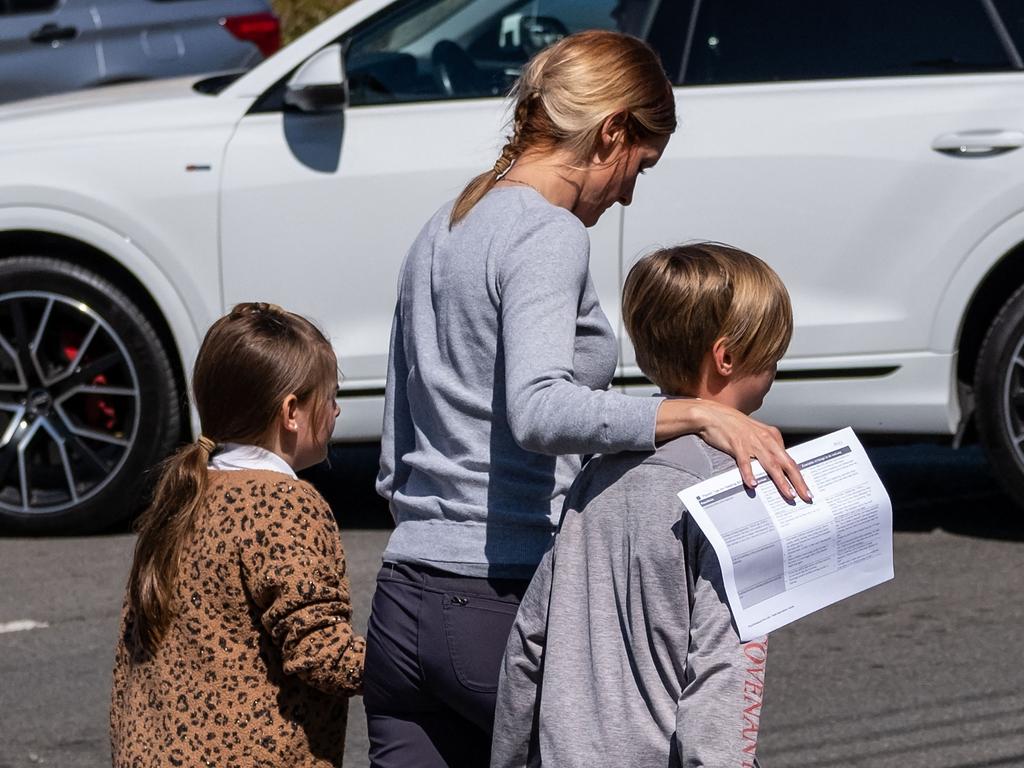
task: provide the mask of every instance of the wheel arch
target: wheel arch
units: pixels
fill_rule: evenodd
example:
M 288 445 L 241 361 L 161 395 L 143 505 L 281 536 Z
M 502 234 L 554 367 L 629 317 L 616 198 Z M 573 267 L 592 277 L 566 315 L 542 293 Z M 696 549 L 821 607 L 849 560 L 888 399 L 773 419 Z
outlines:
M 168 353 L 179 392 L 188 393 L 188 372 L 184 362 L 189 354 L 194 355 L 192 334 L 182 334 L 179 321 L 175 329 L 168 317 L 175 313 L 167 311 L 165 298 L 162 306 L 135 272 L 105 250 L 83 239 L 63 233 L 31 228 L 0 230 L 0 261 L 23 255 L 33 255 L 54 257 L 93 271 L 113 283 L 131 299 L 147 317 Z M 194 415 L 191 411 L 187 395 L 183 394 L 179 404 L 182 428 L 195 432 Z M 180 435 L 185 439 L 191 435 Z
M 1017 243 L 994 264 L 978 285 L 966 308 L 961 325 L 958 341 L 957 380 L 967 386 L 973 386 L 974 374 L 982 344 L 990 326 L 1001 308 L 1014 292 L 1024 284 L 1024 241 Z

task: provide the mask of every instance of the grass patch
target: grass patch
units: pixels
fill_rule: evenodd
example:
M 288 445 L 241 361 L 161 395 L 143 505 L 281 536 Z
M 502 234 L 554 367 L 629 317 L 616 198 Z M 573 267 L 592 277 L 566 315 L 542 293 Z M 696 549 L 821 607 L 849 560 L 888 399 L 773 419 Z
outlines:
M 284 45 L 288 43 L 339 10 L 350 4 L 354 0 L 271 0 L 271 4 L 275 13 L 280 17 L 282 26 L 282 41 Z

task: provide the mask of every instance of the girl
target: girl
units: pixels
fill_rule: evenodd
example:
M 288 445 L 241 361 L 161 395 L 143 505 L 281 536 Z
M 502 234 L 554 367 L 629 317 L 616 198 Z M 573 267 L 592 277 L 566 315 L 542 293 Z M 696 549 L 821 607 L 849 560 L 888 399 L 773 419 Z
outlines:
M 213 325 L 200 348 L 193 376 L 193 389 L 203 435 L 164 462 L 151 505 L 138 520 L 139 535 L 129 580 L 115 664 L 111 717 L 112 756 L 114 768 L 161 764 L 188 766 L 330 766 L 342 764 L 348 697 L 361 692 L 364 641 L 352 632 L 348 582 L 338 530 L 328 505 L 310 485 L 297 479 L 294 472 L 324 460 L 336 417 L 337 362 L 329 341 L 307 320 L 271 304 L 240 304 Z
M 384 554 L 368 631 L 366 697 L 371 764 L 381 767 L 487 765 L 499 665 L 520 597 L 550 541 L 568 488 L 580 468 L 582 454 L 654 449 L 654 442 L 693 432 L 737 458 L 747 483 L 754 484 L 748 458 L 756 456 L 785 494 L 808 492 L 777 431 L 715 402 L 628 397 L 608 390 L 619 357 L 616 337 L 601 308 L 589 272 L 588 228 L 614 203 L 630 204 L 637 176 L 657 163 L 676 125 L 674 95 L 656 54 L 640 40 L 614 32 L 589 31 L 563 38 L 528 62 L 515 91 L 513 133 L 492 169 L 475 178 L 457 200 L 442 207 L 421 231 L 403 266 L 394 321 L 378 491 L 388 499 L 397 525 Z

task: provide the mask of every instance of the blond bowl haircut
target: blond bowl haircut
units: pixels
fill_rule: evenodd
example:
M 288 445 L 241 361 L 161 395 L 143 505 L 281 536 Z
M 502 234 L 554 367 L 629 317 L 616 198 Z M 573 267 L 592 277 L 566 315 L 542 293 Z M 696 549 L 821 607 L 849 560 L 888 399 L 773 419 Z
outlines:
M 724 338 L 737 375 L 759 374 L 773 367 L 784 356 L 794 329 L 789 295 L 779 276 L 763 261 L 740 249 L 718 243 L 700 242 L 659 250 L 640 259 L 630 271 L 624 284 L 623 313 L 625 326 L 635 348 L 638 366 L 665 394 L 694 394 L 699 384 L 702 363 L 718 339 Z

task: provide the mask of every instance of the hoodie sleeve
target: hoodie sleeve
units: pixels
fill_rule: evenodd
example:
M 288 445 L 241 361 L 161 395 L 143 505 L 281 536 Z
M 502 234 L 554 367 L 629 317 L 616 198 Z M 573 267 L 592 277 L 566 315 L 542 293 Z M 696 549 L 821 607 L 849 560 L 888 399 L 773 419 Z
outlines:
M 677 704 L 675 743 L 684 768 L 703 766 L 735 766 L 739 768 L 756 767 L 756 753 L 767 656 L 767 636 L 742 643 L 734 626 L 726 598 L 719 563 L 712 547 L 696 524 L 686 516 L 687 558 L 692 570 L 693 585 L 686 681 Z
M 537 746 L 537 727 L 542 686 L 543 660 L 547 637 L 547 623 L 553 571 L 554 549 L 550 549 L 544 556 L 522 601 L 508 641 L 500 673 L 492 745 L 491 768 L 523 768 L 540 764 Z

